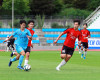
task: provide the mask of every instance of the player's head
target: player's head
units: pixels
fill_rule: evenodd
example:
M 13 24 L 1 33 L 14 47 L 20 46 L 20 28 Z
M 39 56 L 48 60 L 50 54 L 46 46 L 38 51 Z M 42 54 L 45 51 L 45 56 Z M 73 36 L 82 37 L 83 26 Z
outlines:
M 32 29 L 34 26 L 34 21 L 33 20 L 29 20 L 28 23 L 29 28 Z
M 87 27 L 87 23 L 84 23 L 83 26 L 84 29 L 88 28 Z
M 20 26 L 21 28 L 25 28 L 26 24 L 26 21 L 24 20 L 20 20 Z
M 80 25 L 80 20 L 74 20 L 74 28 L 77 29 L 78 29 L 78 28 Z

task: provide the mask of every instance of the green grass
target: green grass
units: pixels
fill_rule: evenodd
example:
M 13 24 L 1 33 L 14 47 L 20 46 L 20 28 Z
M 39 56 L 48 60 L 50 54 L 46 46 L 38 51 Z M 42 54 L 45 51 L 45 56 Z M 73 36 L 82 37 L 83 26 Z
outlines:
M 30 64 L 32 69 L 28 72 L 27 72 L 20 70 L 17 69 L 18 61 L 14 62 L 13 63 L 11 67 L 8 67 L 8 63 L 10 58 L 10 52 L 0 52 L 0 80 L 100 80 L 100 52 L 92 51 L 91 51 L 87 53 L 87 57 L 86 60 L 84 60 L 79 57 L 82 55 L 77 53 L 79 52 L 74 52 L 74 54 L 70 60 L 66 65 L 61 68 L 61 71 L 56 71 L 55 69 L 57 65 L 61 62 L 60 55 L 60 51 L 34 51 L 32 52 L 31 53 L 29 63 Z

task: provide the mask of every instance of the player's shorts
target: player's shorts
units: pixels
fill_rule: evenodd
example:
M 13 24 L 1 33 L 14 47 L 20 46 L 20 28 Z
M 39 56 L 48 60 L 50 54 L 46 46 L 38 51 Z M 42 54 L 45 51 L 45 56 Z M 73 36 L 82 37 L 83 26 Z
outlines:
M 15 47 L 16 45 L 16 49 L 17 53 L 21 54 L 19 53 L 24 50 L 25 52 L 26 48 L 24 48 L 16 44 Z
M 31 47 L 27 46 L 27 49 L 26 47 L 25 53 L 28 52 L 30 53 L 31 49 Z
M 74 48 L 66 47 L 68 46 L 63 45 L 61 52 L 61 54 L 68 54 L 72 56 L 74 51 Z
M 9 41 L 7 44 L 7 48 L 8 47 L 11 45 Z
M 88 48 L 88 42 L 81 42 L 81 46 L 85 47 L 83 48 Z

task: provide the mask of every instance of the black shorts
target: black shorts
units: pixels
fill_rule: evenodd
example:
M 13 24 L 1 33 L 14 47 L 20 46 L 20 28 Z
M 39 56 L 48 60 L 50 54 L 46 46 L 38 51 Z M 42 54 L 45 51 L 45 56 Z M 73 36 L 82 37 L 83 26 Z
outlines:
M 7 44 L 7 48 L 8 47 L 11 45 L 9 41 Z
M 81 46 L 85 47 L 83 48 L 88 48 L 88 43 L 86 42 L 81 42 Z
M 68 46 L 63 45 L 61 52 L 61 54 L 68 54 L 72 56 L 74 51 L 74 48 L 66 47 Z
M 31 47 L 27 46 L 27 49 L 26 47 L 25 53 L 28 52 L 30 53 L 31 49 Z

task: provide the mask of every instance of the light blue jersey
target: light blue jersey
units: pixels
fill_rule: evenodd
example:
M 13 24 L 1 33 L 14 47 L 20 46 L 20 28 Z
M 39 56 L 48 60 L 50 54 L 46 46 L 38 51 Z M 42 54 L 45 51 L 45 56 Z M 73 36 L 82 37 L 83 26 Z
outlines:
M 25 50 L 26 49 L 28 44 L 28 40 L 27 35 L 30 36 L 31 36 L 31 35 L 30 31 L 26 29 L 23 31 L 22 31 L 20 29 L 16 30 L 13 34 L 13 36 L 16 36 L 17 38 L 15 41 L 15 43 L 16 47 L 20 46 L 21 47 Z

